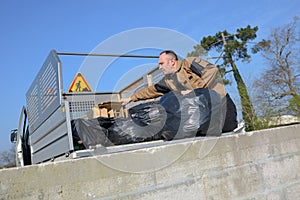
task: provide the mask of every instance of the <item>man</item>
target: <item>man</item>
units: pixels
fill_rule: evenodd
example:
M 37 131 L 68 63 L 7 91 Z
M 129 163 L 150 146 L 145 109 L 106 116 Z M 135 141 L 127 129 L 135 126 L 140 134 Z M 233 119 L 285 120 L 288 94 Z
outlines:
M 232 131 L 237 124 L 236 117 L 236 110 L 235 106 L 230 97 L 226 92 L 224 85 L 218 81 L 218 68 L 210 63 L 199 58 L 192 57 L 188 57 L 183 60 L 178 59 L 178 57 L 174 51 L 166 50 L 161 52 L 158 60 L 159 68 L 163 73 L 165 75 L 162 80 L 155 84 L 147 87 L 137 92 L 130 97 L 120 100 L 124 104 L 134 101 L 149 99 L 158 97 L 162 95 L 171 91 L 179 91 L 183 95 L 185 95 L 197 88 L 206 88 L 211 89 L 218 93 L 223 101 L 225 109 L 229 106 L 232 110 L 226 111 L 225 127 L 224 125 L 223 132 Z M 226 127 L 226 122 L 231 123 L 230 127 Z M 231 119 L 227 121 L 229 116 Z
M 199 58 L 194 58 L 190 57 L 183 60 L 179 60 L 175 52 L 167 50 L 160 53 L 158 62 L 160 70 L 164 73 L 165 77 L 160 81 L 158 83 L 143 89 L 134 94 L 130 98 L 122 99 L 121 101 L 126 104 L 127 103 L 133 101 L 143 100 L 158 97 L 170 91 L 180 91 L 183 95 L 197 88 L 207 88 L 212 89 L 219 93 L 222 99 L 226 94 L 225 86 L 217 81 L 218 72 L 218 68 L 207 62 Z

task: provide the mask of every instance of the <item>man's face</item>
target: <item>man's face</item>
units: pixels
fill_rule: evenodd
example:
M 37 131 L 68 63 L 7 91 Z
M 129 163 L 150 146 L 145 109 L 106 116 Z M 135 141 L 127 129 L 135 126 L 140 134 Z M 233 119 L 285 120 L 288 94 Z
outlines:
M 159 63 L 159 68 L 164 74 L 165 75 L 174 73 L 176 71 L 174 66 L 175 64 L 175 59 L 172 59 L 171 57 L 164 53 L 165 54 L 160 55 L 159 58 L 158 65 Z

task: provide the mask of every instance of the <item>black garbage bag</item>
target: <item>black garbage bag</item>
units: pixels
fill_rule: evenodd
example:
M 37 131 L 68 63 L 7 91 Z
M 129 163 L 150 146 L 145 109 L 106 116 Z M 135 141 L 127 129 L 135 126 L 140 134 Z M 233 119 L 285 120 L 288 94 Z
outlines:
M 230 132 L 234 130 L 238 126 L 237 115 L 237 110 L 235 105 L 229 94 L 227 92 L 226 97 L 226 115 L 224 125 L 222 131 L 222 133 Z
M 196 136 L 219 135 L 221 134 L 221 130 L 223 125 L 222 120 L 222 114 L 220 114 L 222 109 L 222 102 L 219 94 L 212 90 L 198 88 L 188 94 L 184 96 L 177 92 L 172 91 L 166 94 L 161 98 L 159 103 L 164 107 L 166 114 L 166 121 L 164 126 L 161 132 L 162 137 L 167 140 L 179 139 L 192 137 Z
M 104 146 L 109 146 L 113 145 L 108 138 L 108 128 L 114 124 L 114 119 L 112 118 L 105 118 L 101 117 L 99 118 L 91 119 L 85 120 L 87 119 L 77 119 L 73 120 L 73 125 L 74 123 L 73 130 L 73 138 L 75 138 L 78 140 L 80 139 L 85 147 L 88 148 L 91 146 L 94 146 L 100 144 Z
M 108 128 L 108 137 L 109 139 L 114 145 L 125 144 L 142 141 L 147 138 L 140 138 L 137 136 L 136 135 L 134 129 L 134 125 L 133 121 L 123 118 L 118 118 L 112 126 Z
M 154 139 L 154 136 L 145 132 L 142 131 L 132 120 L 124 119 L 118 119 L 114 125 L 113 125 L 108 129 L 109 133 L 109 140 L 115 145 L 126 144 L 150 141 Z
M 187 101 L 187 99 L 179 93 L 175 92 L 169 92 L 163 96 L 160 100 L 160 104 L 165 108 L 166 114 L 166 121 L 164 126 L 161 132 L 163 138 L 167 140 L 178 139 L 189 137 L 193 137 L 196 136 L 197 130 L 199 126 L 198 123 L 199 113 L 196 106 L 190 105 L 191 101 Z M 191 120 L 188 118 L 193 118 L 192 115 L 197 119 Z M 185 109 L 189 108 L 190 112 Z M 192 116 L 188 115 L 191 114 Z
M 129 109 L 128 110 L 129 115 L 132 120 L 138 125 L 143 127 L 151 125 L 152 128 L 156 128 L 156 130 L 160 128 L 160 129 L 163 127 L 161 127 L 159 122 L 163 122 L 161 120 L 166 116 L 162 115 L 165 113 L 164 110 L 164 108 L 156 102 L 150 102 L 146 103 L 143 103 L 133 107 Z
M 115 118 L 111 117 L 98 117 L 97 120 L 100 126 L 107 129 L 115 123 Z
M 149 102 L 147 103 L 140 104 L 129 109 L 128 112 L 130 117 L 128 119 L 122 118 L 115 119 L 115 123 L 108 129 L 109 133 L 109 138 L 112 143 L 117 145 L 120 144 L 138 143 L 139 142 L 151 141 L 161 139 L 160 132 L 164 124 L 166 116 L 164 114 L 164 108 L 156 102 Z
M 113 125 L 108 129 L 109 133 L 108 137 L 111 142 L 116 145 L 125 144 L 136 143 L 150 141 L 157 140 L 161 139 L 160 132 L 156 131 L 156 127 L 152 128 L 151 129 L 152 126 L 145 128 L 145 126 L 140 126 L 136 124 L 133 120 L 129 119 L 118 119 L 114 125 Z
M 75 125 L 76 121 L 77 120 L 71 120 L 71 124 L 72 132 L 73 143 L 75 144 L 79 143 L 77 142 L 82 140 L 81 139 L 78 134 L 78 131 Z

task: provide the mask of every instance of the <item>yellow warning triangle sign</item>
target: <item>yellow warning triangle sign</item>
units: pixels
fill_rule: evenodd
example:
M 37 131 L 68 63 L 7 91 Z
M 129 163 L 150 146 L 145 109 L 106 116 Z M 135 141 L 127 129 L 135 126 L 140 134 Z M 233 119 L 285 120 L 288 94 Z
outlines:
M 91 89 L 87 82 L 83 76 L 80 72 L 78 72 L 75 77 L 70 86 L 68 90 L 70 92 L 91 92 Z

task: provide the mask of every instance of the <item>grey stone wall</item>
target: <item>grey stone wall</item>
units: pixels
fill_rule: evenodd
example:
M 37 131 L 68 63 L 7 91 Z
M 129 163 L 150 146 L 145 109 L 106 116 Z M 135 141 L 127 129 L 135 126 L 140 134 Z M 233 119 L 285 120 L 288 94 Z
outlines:
M 0 170 L 0 200 L 19 199 L 98 199 L 122 199 L 126 200 L 137 199 L 180 199 L 235 200 L 282 200 L 293 200 L 300 199 L 300 125 L 283 127 L 236 135 L 230 135 L 217 138 L 201 138 L 185 140 L 174 144 L 112 154 L 36 165 L 19 168 Z

